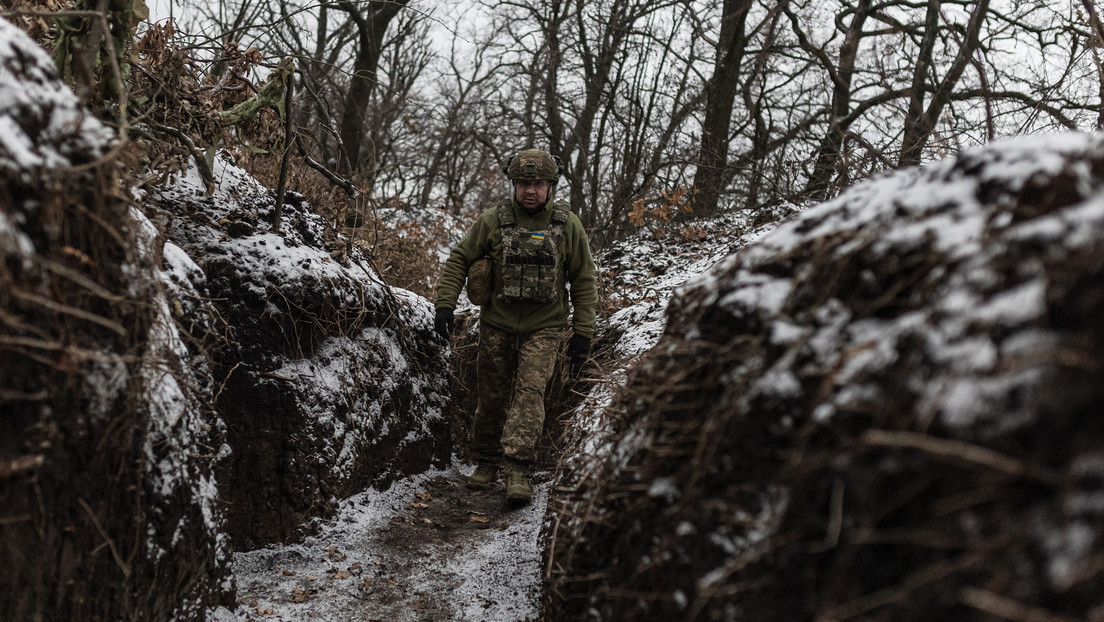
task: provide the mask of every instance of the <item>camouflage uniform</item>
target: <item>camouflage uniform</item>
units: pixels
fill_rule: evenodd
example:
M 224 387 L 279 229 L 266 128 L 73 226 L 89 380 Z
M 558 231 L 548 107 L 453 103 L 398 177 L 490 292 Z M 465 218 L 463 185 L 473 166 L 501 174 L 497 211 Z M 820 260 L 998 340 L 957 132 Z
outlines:
M 473 454 L 478 463 L 501 464 L 503 456 L 524 462 L 536 461 L 538 443 L 543 430 L 545 414 L 544 403 L 546 387 L 552 375 L 565 333 L 563 329 L 547 328 L 525 336 L 510 333 L 485 324 L 480 324 L 477 363 L 478 402 L 473 425 Z

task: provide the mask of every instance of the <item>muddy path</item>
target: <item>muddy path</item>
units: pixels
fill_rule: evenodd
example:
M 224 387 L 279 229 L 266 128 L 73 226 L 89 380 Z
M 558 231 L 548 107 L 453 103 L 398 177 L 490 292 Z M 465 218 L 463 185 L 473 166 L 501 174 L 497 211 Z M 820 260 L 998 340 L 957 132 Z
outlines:
M 337 516 L 321 526 L 320 534 L 296 545 L 267 548 L 235 555 L 234 573 L 238 586 L 239 605 L 234 615 L 217 621 L 235 620 L 354 620 L 375 621 L 470 620 L 511 622 L 538 619 L 541 579 L 541 548 L 538 539 L 545 512 L 550 474 L 542 471 L 533 475 L 534 498 L 532 504 L 516 509 L 507 505 L 502 481 L 487 491 L 470 491 L 463 483 L 473 466 L 459 465 L 398 481 L 384 492 L 369 490 L 345 502 Z

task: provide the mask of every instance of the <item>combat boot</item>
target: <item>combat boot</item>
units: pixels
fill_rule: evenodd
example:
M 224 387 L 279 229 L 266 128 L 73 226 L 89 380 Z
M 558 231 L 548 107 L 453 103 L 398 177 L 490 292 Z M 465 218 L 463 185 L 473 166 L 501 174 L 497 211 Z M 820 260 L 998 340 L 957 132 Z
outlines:
M 497 465 L 489 464 L 479 464 L 468 479 L 466 484 L 470 488 L 480 490 L 487 489 L 496 481 L 499 468 Z
M 514 461 L 508 461 L 505 468 L 506 496 L 508 502 L 512 505 L 523 505 L 530 502 L 532 495 L 532 490 L 527 478 L 527 465 Z

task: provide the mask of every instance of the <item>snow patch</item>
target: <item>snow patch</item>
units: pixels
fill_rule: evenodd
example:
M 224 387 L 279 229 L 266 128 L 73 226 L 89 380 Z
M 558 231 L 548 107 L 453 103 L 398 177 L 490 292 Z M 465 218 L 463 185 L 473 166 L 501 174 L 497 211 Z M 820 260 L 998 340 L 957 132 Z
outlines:
M 0 169 L 29 181 L 41 170 L 60 170 L 102 155 L 113 140 L 114 133 L 86 111 L 73 92 L 62 83 L 51 57 L 20 29 L 0 17 Z

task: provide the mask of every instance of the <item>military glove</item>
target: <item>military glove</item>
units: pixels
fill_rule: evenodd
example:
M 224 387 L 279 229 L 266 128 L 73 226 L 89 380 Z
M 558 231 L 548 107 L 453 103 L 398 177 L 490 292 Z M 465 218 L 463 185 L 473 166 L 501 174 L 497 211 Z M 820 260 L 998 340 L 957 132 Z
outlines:
M 447 308 L 438 308 L 436 312 L 434 323 L 435 331 L 447 340 L 450 336 L 454 327 L 454 310 Z
M 576 334 L 571 336 L 568 344 L 567 353 L 572 377 L 577 379 L 589 356 L 591 339 Z

